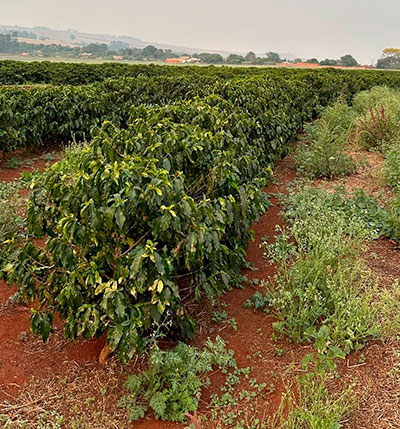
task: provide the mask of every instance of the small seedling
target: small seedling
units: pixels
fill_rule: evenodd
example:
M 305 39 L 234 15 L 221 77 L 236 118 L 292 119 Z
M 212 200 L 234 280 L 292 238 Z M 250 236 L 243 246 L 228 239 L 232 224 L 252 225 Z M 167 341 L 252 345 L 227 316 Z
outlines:
M 50 152 L 48 153 L 46 153 L 43 157 L 43 159 L 47 162 L 53 162 L 55 160 L 55 156 L 54 153 Z
M 7 167 L 10 169 L 19 169 L 17 168 L 21 167 L 22 163 L 20 159 L 15 157 L 12 157 L 7 163 Z
M 277 356 L 283 356 L 286 352 L 286 350 L 282 348 L 275 348 L 274 350 L 274 354 Z

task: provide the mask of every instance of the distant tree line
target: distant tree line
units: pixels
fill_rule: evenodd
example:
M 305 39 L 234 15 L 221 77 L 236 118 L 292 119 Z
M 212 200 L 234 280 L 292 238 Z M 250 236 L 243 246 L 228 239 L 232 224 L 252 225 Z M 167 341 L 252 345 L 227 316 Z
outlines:
M 18 54 L 27 53 L 47 57 L 57 56 L 72 57 L 77 58 L 86 54 L 94 58 L 99 58 L 110 59 L 114 56 L 121 56 L 124 58 L 134 60 L 164 60 L 169 57 L 180 56 L 169 49 L 163 50 L 150 45 L 142 49 L 138 48 L 132 48 L 128 45 L 120 41 L 112 41 L 109 45 L 105 44 L 93 43 L 83 47 L 77 46 L 76 47 L 59 45 L 35 44 L 17 41 L 16 37 L 23 37 L 27 38 L 28 34 L 20 33 L 16 34 L 4 33 L 0 35 L 0 53 L 13 54 Z M 71 41 L 75 38 L 71 36 Z M 33 39 L 35 37 L 28 37 Z
M 0 30 L 0 33 L 3 34 L 7 34 L 12 36 L 13 37 L 19 37 L 32 39 L 36 39 L 38 38 L 37 34 L 34 33 L 29 31 L 23 30 Z
M 71 46 L 39 44 L 35 44 L 17 41 L 16 37 L 37 38 L 34 33 L 18 32 L 18 34 L 0 34 L 0 53 L 17 54 L 28 53 L 32 55 L 47 57 L 57 56 L 78 58 L 84 56 L 88 56 L 99 59 L 111 59 L 116 56 L 120 56 L 124 59 L 139 61 L 164 61 L 168 58 L 181 56 L 174 52 L 170 49 L 161 49 L 151 45 L 141 48 L 134 48 L 123 42 L 119 41 L 113 41 L 109 44 L 92 43 L 85 46 Z M 263 56 L 257 56 L 252 50 L 245 55 L 231 54 L 226 58 L 217 53 L 209 53 L 205 52 L 193 54 L 193 58 L 198 58 L 203 62 L 209 64 L 252 65 L 274 65 L 286 61 L 294 63 L 303 62 L 303 60 L 298 58 L 292 61 L 287 60 L 281 57 L 278 53 L 270 51 Z M 357 61 L 352 55 L 348 54 L 337 60 L 333 59 L 327 59 L 320 61 L 315 58 L 308 59 L 306 62 L 328 66 L 354 66 L 359 65 Z M 395 63 L 392 55 L 384 59 L 392 66 Z M 400 52 L 395 60 L 400 64 Z M 71 41 L 76 37 L 71 33 Z
M 19 54 L 26 53 L 48 57 L 60 55 L 67 57 L 79 57 L 81 51 L 81 47 L 73 47 L 58 45 L 34 44 L 25 42 L 21 42 L 16 39 L 14 35 L 8 34 L 0 34 L 0 54 Z
M 311 64 L 316 64 L 328 66 L 339 66 L 350 67 L 359 65 L 357 60 L 352 55 L 348 54 L 343 56 L 339 59 L 327 59 L 320 61 L 315 58 L 311 58 L 305 61 L 300 58 L 297 58 L 291 61 L 282 58 L 278 53 L 269 51 L 262 57 L 257 57 L 254 52 L 250 51 L 244 56 L 233 54 L 228 56 L 225 61 L 228 64 L 239 64 L 262 65 L 272 65 L 284 62 L 294 63 L 301 63 L 305 62 Z M 222 56 L 219 62 L 223 62 Z M 200 54 L 203 55 L 212 55 L 210 54 Z M 203 59 L 200 55 L 199 57 Z

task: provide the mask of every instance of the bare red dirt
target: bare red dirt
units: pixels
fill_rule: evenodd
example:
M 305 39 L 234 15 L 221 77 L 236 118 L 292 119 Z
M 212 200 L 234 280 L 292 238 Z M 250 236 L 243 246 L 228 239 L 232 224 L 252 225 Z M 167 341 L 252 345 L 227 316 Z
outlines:
M 8 183 L 16 179 L 20 179 L 22 172 L 29 172 L 36 170 L 43 171 L 51 162 L 45 159 L 45 155 L 50 153 L 55 156 L 55 160 L 59 158 L 60 154 L 59 153 L 60 148 L 55 146 L 56 147 L 40 148 L 34 148 L 30 151 L 18 150 L 8 154 L 4 158 L 0 158 L 0 180 Z M 21 165 L 17 168 L 9 168 L 8 163 L 12 158 L 16 158 Z
M 9 305 L 0 312 L 0 383 L 1 389 L 0 396 L 17 393 L 18 389 L 32 377 L 48 377 L 62 370 L 67 361 L 73 361 L 79 363 L 83 363 L 96 361 L 105 340 L 80 341 L 73 343 L 64 341 L 61 334 L 62 324 L 56 321 L 55 333 L 46 344 L 31 335 L 29 322 L 31 309 L 20 306 Z M 1 281 L 0 286 L 2 291 L 0 305 L 6 303 L 7 297 L 5 285 Z

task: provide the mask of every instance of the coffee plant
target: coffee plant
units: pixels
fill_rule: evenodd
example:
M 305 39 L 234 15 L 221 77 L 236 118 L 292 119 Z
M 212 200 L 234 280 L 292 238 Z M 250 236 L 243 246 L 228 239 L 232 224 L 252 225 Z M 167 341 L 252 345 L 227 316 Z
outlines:
M 174 68 L 143 68 L 146 72 L 131 76 L 123 74 L 110 81 L 89 66 L 84 73 L 92 70 L 94 83 L 86 86 L 63 86 L 3 87 L 0 91 L 0 147 L 5 150 L 57 141 L 90 139 L 89 143 L 78 149 L 69 162 L 63 161 L 55 164 L 42 176 L 33 176 L 26 215 L 29 237 L 9 241 L 1 275 L 10 283 L 16 282 L 23 299 L 36 303 L 31 317 L 32 331 L 46 339 L 51 332 L 55 313 L 65 320 L 65 333 L 68 338 L 91 338 L 107 333 L 109 347 L 123 360 L 129 359 L 138 350 L 144 350 L 152 330 L 167 326 L 184 338 L 191 338 L 196 330 L 188 304 L 193 298 L 213 300 L 229 288 L 241 284 L 240 268 L 244 265 L 248 240 L 253 236 L 249 228 L 270 205 L 263 188 L 271 177 L 271 167 L 275 159 L 284 155 L 299 129 L 339 96 L 349 100 L 354 93 L 384 80 L 396 86 L 397 74 L 355 73 L 327 70 L 319 72 L 263 70 L 235 71 L 231 69 L 189 68 L 182 72 Z M 37 246 L 33 237 L 46 237 L 45 248 Z M 60 73 L 64 66 L 48 66 L 48 73 Z M 38 80 L 50 75 L 44 70 Z

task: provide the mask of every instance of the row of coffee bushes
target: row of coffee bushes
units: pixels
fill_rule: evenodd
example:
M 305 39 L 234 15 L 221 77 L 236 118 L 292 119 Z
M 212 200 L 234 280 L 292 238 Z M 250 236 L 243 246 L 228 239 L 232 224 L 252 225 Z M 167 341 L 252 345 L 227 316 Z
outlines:
M 260 103 L 282 105 L 287 115 L 291 116 L 291 110 L 299 108 L 298 97 L 289 93 L 285 94 L 278 89 L 286 86 L 308 91 L 308 99 L 316 106 L 325 106 L 342 93 L 350 100 L 355 93 L 379 84 L 396 86 L 400 81 L 397 74 L 389 72 L 343 72 L 336 70 L 325 70 L 316 72 L 274 69 L 263 73 L 245 75 L 242 68 L 240 77 L 229 78 L 220 71 L 225 77 L 221 78 L 214 72 L 208 74 L 200 67 L 201 72 L 181 73 L 182 68 L 172 68 L 171 76 L 148 76 L 142 75 L 136 78 L 127 78 L 115 79 L 84 86 L 38 86 L 31 88 L 13 86 L 0 88 L 0 150 L 9 151 L 26 146 L 31 146 L 75 140 L 84 140 L 90 137 L 91 130 L 106 120 L 110 120 L 117 124 L 126 125 L 130 107 L 145 104 L 163 105 L 213 93 L 233 99 L 240 104 L 259 95 L 251 93 L 246 83 L 253 80 L 262 85 L 268 85 L 272 90 L 270 98 L 264 101 L 260 99 L 253 109 Z M 266 115 L 271 117 L 271 111 L 259 106 L 266 111 Z M 234 93 L 228 94 L 234 88 Z M 274 92 L 276 86 L 278 91 Z
M 17 282 L 22 296 L 39 304 L 32 317 L 32 330 L 46 338 L 51 331 L 55 311 L 66 321 L 65 328 L 68 338 L 98 336 L 107 331 L 109 346 L 124 360 L 131 357 L 136 350 L 144 347 L 149 332 L 173 329 L 186 337 L 193 336 L 195 328 L 187 302 L 204 297 L 213 300 L 229 288 L 241 283 L 240 268 L 244 265 L 250 226 L 269 207 L 268 199 L 262 190 L 271 175 L 270 167 L 275 158 L 286 152 L 288 143 L 305 121 L 311 119 L 319 105 L 319 94 L 311 94 L 307 82 L 253 78 L 211 83 L 209 96 L 197 96 L 163 105 L 140 104 L 131 108 L 126 127 L 107 121 L 96 131 L 90 144 L 85 148 L 75 169 L 66 173 L 63 163 L 55 164 L 33 188 L 27 210 L 30 234 L 49 237 L 44 250 L 29 240 L 25 243 L 8 243 L 4 253 L 13 257 L 3 259 L 3 272 L 8 282 Z
M 0 62 L 0 85 L 28 85 L 41 84 L 64 85 L 84 85 L 102 81 L 112 78 L 115 79 L 125 77 L 137 77 L 141 75 L 149 77 L 154 76 L 172 76 L 178 73 L 181 75 L 215 75 L 221 78 L 231 78 L 240 75 L 244 75 L 265 73 L 265 69 L 253 68 L 211 67 L 173 67 L 169 66 L 136 64 L 132 65 L 120 63 L 86 64 L 82 63 L 45 62 L 23 62 L 6 60 Z
M 89 138 L 92 129 L 106 120 L 111 120 L 117 124 L 126 124 L 131 106 L 143 104 L 166 104 L 203 93 L 210 83 L 215 81 L 208 78 L 199 79 L 168 77 L 148 77 L 143 76 L 136 78 L 112 80 L 85 86 L 45 86 L 28 89 L 20 87 L 7 87 L 0 90 L 0 149 L 9 151 L 28 146 L 37 146 L 51 143 L 66 142 L 74 140 L 81 141 Z
M 399 79 L 399 73 L 393 72 L 384 72 L 376 70 L 362 70 L 324 69 L 316 70 L 264 67 L 260 68 L 252 67 L 218 67 L 212 66 L 200 67 L 196 66 L 184 67 L 175 67 L 159 65 L 155 65 L 112 63 L 94 64 L 51 62 L 26 62 L 3 60 L 0 64 L 0 85 L 24 85 L 29 86 L 37 84 L 66 85 L 85 85 L 110 79 L 117 79 L 125 77 L 134 78 L 140 76 L 150 77 L 155 76 L 214 76 L 220 79 L 230 79 L 241 76 L 286 77 L 311 75 L 315 77 L 328 75 L 333 76 L 342 76 L 347 80 L 353 80 L 359 76 L 361 80 L 373 81 L 388 85 L 398 85 Z

